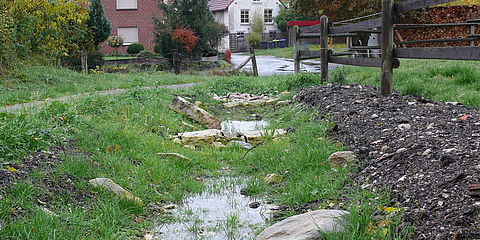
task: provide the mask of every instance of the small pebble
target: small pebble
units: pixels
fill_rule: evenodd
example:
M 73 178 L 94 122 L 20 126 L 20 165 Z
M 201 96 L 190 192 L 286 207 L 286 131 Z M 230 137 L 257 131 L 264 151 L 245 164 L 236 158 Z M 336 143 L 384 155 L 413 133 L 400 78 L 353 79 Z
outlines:
M 260 205 L 260 203 L 258 202 L 251 202 L 250 204 L 249 202 L 249 207 L 253 209 L 255 209 L 259 207 Z

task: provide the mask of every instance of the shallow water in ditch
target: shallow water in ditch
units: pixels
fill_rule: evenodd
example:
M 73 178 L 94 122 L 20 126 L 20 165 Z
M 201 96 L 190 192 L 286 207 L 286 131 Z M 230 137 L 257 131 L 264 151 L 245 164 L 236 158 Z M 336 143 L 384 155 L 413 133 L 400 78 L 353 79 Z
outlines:
M 256 235 L 257 230 L 263 226 L 268 219 L 264 206 L 255 209 L 249 208 L 249 204 L 258 200 L 240 194 L 241 189 L 245 187 L 246 178 L 238 178 L 224 177 L 217 179 L 210 179 L 206 180 L 206 191 L 198 195 L 187 198 L 182 205 L 171 211 L 174 217 L 174 222 L 163 224 L 155 229 L 156 234 L 155 239 L 183 240 L 192 239 L 196 240 L 205 239 L 211 240 L 238 239 L 254 239 Z
M 264 120 L 260 121 L 232 121 L 228 120 L 230 121 L 223 121 L 221 124 L 221 129 L 225 136 L 230 137 L 235 137 L 237 134 L 251 131 L 260 130 L 264 130 L 269 124 L 269 122 Z

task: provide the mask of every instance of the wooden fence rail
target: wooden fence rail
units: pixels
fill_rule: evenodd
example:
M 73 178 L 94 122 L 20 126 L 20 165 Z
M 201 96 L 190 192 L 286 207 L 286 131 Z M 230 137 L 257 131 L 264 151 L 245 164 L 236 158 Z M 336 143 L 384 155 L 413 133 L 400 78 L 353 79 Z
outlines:
M 327 16 L 321 16 L 320 24 L 300 29 L 295 27 L 293 38 L 294 46 L 294 68 L 296 73 L 300 72 L 300 66 L 301 60 L 321 58 L 321 81 L 328 81 L 328 62 L 340 64 L 381 68 L 381 85 L 380 94 L 385 95 L 392 94 L 393 69 L 400 67 L 400 62 L 397 58 L 424 59 L 474 60 L 480 60 L 480 47 L 475 46 L 475 41 L 480 40 L 480 34 L 476 34 L 476 30 L 480 24 L 480 19 L 472 19 L 464 23 L 426 24 L 395 24 L 401 13 L 450 2 L 455 0 L 409 0 L 397 3 L 392 0 L 382 0 L 382 12 L 366 16 L 334 23 L 339 27 L 329 23 Z M 462 26 L 471 28 L 471 33 L 463 38 L 453 38 L 407 41 L 399 38 L 400 41 L 394 42 L 394 34 L 398 34 L 396 30 L 403 29 L 441 28 Z M 342 52 L 335 52 L 328 48 L 328 37 L 347 37 L 347 42 L 360 33 L 377 33 L 381 35 L 381 41 L 380 46 L 358 46 L 352 47 Z M 470 43 L 470 47 L 435 47 L 407 48 L 405 44 L 446 42 L 457 42 L 464 41 Z M 307 38 L 320 38 L 320 51 L 300 51 L 300 41 Z M 378 51 L 382 51 L 372 55 L 380 55 L 380 58 L 354 58 L 358 51 Z M 361 19 L 369 19 L 361 22 L 349 23 Z M 402 48 L 395 48 L 395 44 L 402 46 Z M 372 18 L 380 15 L 382 17 Z

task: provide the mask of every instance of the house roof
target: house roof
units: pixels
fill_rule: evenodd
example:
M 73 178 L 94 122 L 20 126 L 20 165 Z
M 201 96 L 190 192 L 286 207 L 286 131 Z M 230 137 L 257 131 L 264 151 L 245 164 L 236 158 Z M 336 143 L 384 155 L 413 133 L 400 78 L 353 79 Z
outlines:
M 213 11 L 217 11 L 226 10 L 234 0 L 210 0 L 208 4 L 209 4 L 210 9 L 213 13 Z

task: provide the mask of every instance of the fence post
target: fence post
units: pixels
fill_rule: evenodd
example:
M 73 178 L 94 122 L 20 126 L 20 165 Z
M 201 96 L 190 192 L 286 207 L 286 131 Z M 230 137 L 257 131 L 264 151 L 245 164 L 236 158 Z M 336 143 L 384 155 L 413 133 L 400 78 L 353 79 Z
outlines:
M 172 62 L 175 74 L 180 74 L 179 58 L 178 51 L 177 49 L 172 49 Z
M 320 34 L 321 40 L 320 38 L 321 59 L 321 82 L 326 82 L 328 79 L 328 63 L 329 59 L 328 40 L 328 17 L 324 15 L 320 19 Z
M 252 67 L 254 76 L 258 76 L 259 75 L 258 70 L 256 59 L 254 48 L 250 48 L 250 52 L 252 63 Z
M 394 58 L 393 54 L 394 48 L 393 42 L 394 43 L 394 0 L 382 0 L 382 53 L 381 60 L 382 64 L 381 83 L 381 88 L 380 93 L 384 96 L 392 94 L 393 65 Z
M 295 74 L 300 73 L 300 42 L 299 33 L 300 31 L 299 26 L 294 26 L 293 34 L 294 52 L 294 72 L 297 73 Z
M 471 35 L 475 35 L 476 33 L 476 25 L 472 25 L 471 28 Z M 475 41 L 471 41 L 470 44 L 471 47 L 474 47 L 475 45 Z M 472 19 L 475 19 L 477 17 L 475 13 L 472 13 Z

